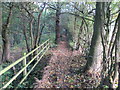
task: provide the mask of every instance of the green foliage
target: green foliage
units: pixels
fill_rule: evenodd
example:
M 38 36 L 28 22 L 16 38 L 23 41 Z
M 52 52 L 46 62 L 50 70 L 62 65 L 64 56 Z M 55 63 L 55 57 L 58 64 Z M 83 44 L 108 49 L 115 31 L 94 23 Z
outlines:
M 17 88 L 33 88 L 33 85 L 32 84 L 34 83 L 34 77 L 33 76 L 30 77 L 29 79 L 26 80 L 20 85 L 17 84 L 20 82 L 21 78 L 17 78 L 17 81 L 15 80 L 7 88 L 15 88 L 16 86 Z M 14 71 L 11 69 L 4 73 L 0 78 L 2 78 L 2 86 L 4 86 L 15 74 L 14 74 Z M 2 64 L 3 67 L 4 68 L 11 64 L 10 63 L 4 63 L 4 64 Z M 20 68 L 20 66 L 22 66 L 22 65 L 18 65 L 16 66 L 16 71 L 19 71 L 19 70 L 17 70 L 18 69 Z M 31 69 L 32 66 L 30 66 L 28 67 L 28 72 Z M 20 76 L 19 77 L 23 77 L 23 74 L 20 74 Z M 37 70 L 38 72 L 39 68 L 35 68 L 35 70 Z M 29 86 L 32 86 L 32 87 L 29 87 Z M 31 77 L 33 77 L 32 79 Z M 22 67 L 21 68 L 22 68 Z M 31 82 L 31 83 L 30 82 Z
M 6 72 L 1 76 L 2 80 L 2 85 L 4 85 L 11 79 L 14 74 L 11 68 L 10 70 L 9 70 Z M 4 63 L 6 64 L 2 64 L 3 68 L 8 66 L 9 65 L 11 64 L 9 63 Z M 13 83 L 12 83 L 7 87 L 9 88 L 13 88 L 13 84 L 12 86 Z
M 109 86 L 105 85 L 103 85 L 103 88 L 109 88 Z
M 74 42 L 70 41 L 69 44 L 72 48 L 74 46 Z
M 56 43 L 55 45 L 55 33 L 51 32 L 48 34 L 42 34 L 41 39 L 41 43 L 42 43 L 48 39 L 50 39 L 51 48 L 54 47 L 58 46 L 57 45 Z
M 54 43 L 55 37 L 55 33 L 49 32 L 46 34 L 43 33 L 41 37 L 41 43 L 42 43 L 48 39 L 50 39 L 50 43 Z

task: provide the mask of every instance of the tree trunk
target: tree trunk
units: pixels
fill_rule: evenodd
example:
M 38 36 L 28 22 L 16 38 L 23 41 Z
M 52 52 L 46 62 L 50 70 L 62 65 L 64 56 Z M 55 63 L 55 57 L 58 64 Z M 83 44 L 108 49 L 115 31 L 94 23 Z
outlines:
M 120 14 L 119 12 L 118 22 L 118 26 L 117 39 L 117 56 L 118 68 L 119 77 L 118 84 L 118 88 L 116 89 L 120 90 Z
M 56 15 L 56 27 L 55 25 L 56 35 L 55 42 L 56 44 L 59 43 L 60 39 L 60 24 L 59 26 L 60 22 L 60 7 L 59 2 L 57 2 L 57 6 Z
M 78 50 L 79 48 L 79 43 L 78 45 L 79 41 L 79 35 L 77 27 L 77 16 L 75 16 L 74 23 L 74 48 L 73 46 L 74 50 Z M 73 8 L 76 10 L 74 10 L 75 14 L 78 14 L 77 10 L 75 9 L 77 8 Z M 76 2 L 75 1 L 75 6 L 78 7 L 78 3 Z M 79 32 L 80 32 L 80 31 L 79 30 Z
M 78 36 L 76 27 L 77 25 L 76 26 L 77 18 L 75 15 L 74 26 L 74 42 L 75 40 L 74 45 L 74 49 L 77 50 L 78 48 L 77 44 L 78 42 Z M 76 15 L 76 12 L 75 13 Z
M 32 50 L 34 46 L 34 42 L 33 29 L 33 23 L 34 19 L 32 18 L 30 22 L 30 31 L 31 43 L 31 50 Z
M 3 62 L 9 61 L 10 55 L 10 45 L 7 33 L 7 30 L 10 24 L 10 21 L 12 16 L 12 12 L 13 4 L 10 8 L 8 18 L 7 16 L 7 20 L 6 23 L 2 25 L 2 34 L 3 48 L 2 59 L 2 63 Z
M 81 37 L 82 36 L 80 36 L 83 30 L 83 26 L 84 24 L 83 20 L 82 20 L 79 31 L 78 35 L 78 39 L 77 43 L 76 47 L 77 45 L 76 50 L 79 50 L 80 48 L 80 46 L 81 42 L 80 44 Z
M 120 13 L 119 13 L 115 23 L 115 25 L 112 36 L 110 43 L 110 44 L 109 48 L 108 53 L 109 51 L 108 56 L 112 58 L 111 59 L 110 62 L 111 60 L 109 67 L 108 76 L 107 76 L 109 80 L 112 76 L 112 80 L 113 79 L 110 83 L 111 83 L 110 87 L 115 88 L 116 88 L 116 83 L 119 77 L 118 78 L 118 73 L 119 69 L 118 71 L 119 65 L 120 59 L 119 61 L 120 54 L 120 50 L 119 52 L 120 48 L 119 50 L 120 46 L 120 25 L 119 27 L 120 23 L 119 25 L 120 21 Z M 115 53 L 115 57 L 113 60 L 113 56 L 114 57 L 113 53 L 114 55 Z M 113 61 L 114 59 L 115 61 L 115 63 L 113 63 Z M 117 28 L 118 25 L 118 30 Z M 112 44 L 113 41 L 113 46 Z M 113 71 L 112 69 L 113 67 Z
M 1 32 L 2 30 L 2 4 L 0 4 L 0 19 L 1 17 L 0 22 L 0 33 L 3 33 Z M 2 59 L 1 61 L 2 57 L 1 55 L 0 58 L 0 66 L 2 63 Z M 0 52 L 2 52 L 2 46 L 0 44 Z M 0 72 L 2 68 L 3 67 L 0 67 Z M 1 82 L 2 81 L 0 77 L 0 84 Z M 2 43 L 2 37 L 0 40 Z M 0 85 L 0 86 L 1 86 L 2 85 Z
M 23 25 L 24 29 L 23 27 L 23 34 L 25 38 L 26 45 L 28 53 L 29 51 L 30 53 L 30 48 L 28 43 L 27 32 L 26 34 L 26 29 L 25 25 Z
M 8 38 L 7 34 L 7 30 L 6 29 L 2 29 L 2 34 L 3 48 L 2 58 L 2 62 L 4 62 L 9 61 L 10 55 L 10 47 Z
M 97 2 L 96 5 L 96 12 L 94 26 L 94 30 L 92 39 L 90 49 L 88 58 L 85 70 L 87 70 L 89 73 L 94 74 L 100 74 L 102 69 L 103 56 L 103 52 L 102 39 L 101 37 L 104 25 L 103 27 L 104 22 L 103 24 L 104 16 L 104 2 Z
M 41 33 L 40 26 L 40 19 L 43 11 L 45 7 L 45 3 L 44 2 L 44 6 L 40 12 L 38 16 L 38 24 L 37 31 L 35 39 L 35 43 L 34 46 L 35 44 L 34 48 L 36 48 L 39 43 L 38 44 Z
M 118 86 L 117 90 L 120 90 L 120 62 L 118 63 L 119 67 L 118 72 L 119 72 L 119 76 L 118 79 L 119 77 L 118 82 Z

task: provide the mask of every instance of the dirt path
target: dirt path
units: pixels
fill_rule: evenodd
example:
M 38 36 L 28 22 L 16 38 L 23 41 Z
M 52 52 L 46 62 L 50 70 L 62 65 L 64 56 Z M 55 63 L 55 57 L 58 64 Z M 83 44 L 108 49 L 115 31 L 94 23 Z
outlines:
M 68 44 L 66 41 L 62 41 L 58 44 L 57 48 L 55 48 L 49 51 L 53 54 L 49 62 L 48 66 L 45 67 L 44 70 L 43 76 L 41 80 L 37 80 L 39 79 L 35 78 L 36 79 L 36 83 L 35 88 L 54 88 L 52 87 L 57 88 L 61 87 L 63 88 L 67 88 L 66 84 L 64 83 L 66 83 L 65 80 L 67 74 L 68 76 L 71 72 L 70 73 L 71 66 L 70 66 L 72 61 L 72 57 L 76 55 L 78 55 L 75 53 L 78 53 L 79 56 L 80 52 L 73 52 L 70 50 L 69 51 Z
M 60 41 L 60 42 L 57 47 L 50 50 L 48 51 L 52 53 L 52 55 L 47 66 L 44 69 L 43 75 L 41 80 L 39 80 L 36 78 L 35 77 L 36 82 L 34 87 L 35 89 L 36 90 L 40 90 L 38 89 L 45 88 L 43 89 L 48 88 L 83 88 L 81 89 L 88 88 L 95 88 L 98 83 L 99 79 L 100 78 L 96 78 L 96 79 L 92 77 L 89 73 L 83 73 L 83 69 L 86 64 L 86 60 L 84 56 L 83 56 L 81 52 L 83 50 L 79 49 L 78 51 L 72 51 L 69 49 L 69 45 L 68 45 L 67 41 Z

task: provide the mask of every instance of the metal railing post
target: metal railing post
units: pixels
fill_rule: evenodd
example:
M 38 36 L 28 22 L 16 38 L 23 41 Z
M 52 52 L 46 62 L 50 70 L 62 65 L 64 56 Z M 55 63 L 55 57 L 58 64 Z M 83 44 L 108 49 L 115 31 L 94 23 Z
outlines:
M 30 52 L 28 54 L 24 53 L 23 52 L 23 57 L 22 57 L 14 62 L 14 63 L 11 64 L 2 70 L 2 66 L 0 65 L 1 66 L 0 69 L 1 69 L 0 72 L 0 81 L 2 76 L 5 72 L 6 72 L 11 68 L 15 66 L 16 65 L 21 62 L 23 64 L 23 68 L 12 77 L 5 85 L 0 84 L 0 89 L 1 90 L 4 88 L 8 87 L 8 85 L 10 85 L 22 72 L 24 76 L 24 77 L 20 82 L 20 84 L 24 81 L 31 72 L 39 62 L 41 58 L 45 55 L 46 52 L 49 48 L 49 42 L 47 39 L 45 42 L 38 46 Z M 31 69 L 29 72 L 27 69 L 27 67 L 37 58 L 39 59 L 37 61 Z M 30 55 L 34 53 L 35 52 L 37 52 L 37 56 L 36 54 L 28 63 L 27 61 L 27 57 L 31 56 Z M 2 85 L 2 88 L 1 86 Z
M 39 52 L 39 49 L 36 50 L 36 56 Z M 37 59 L 37 62 L 39 58 L 39 54 L 36 59 Z
M 27 73 L 27 69 L 26 67 L 25 70 L 23 71 L 23 75 L 24 77 Z M 23 65 L 25 68 L 26 65 L 26 57 L 23 61 Z M 26 54 L 27 53 L 24 53 L 24 57 Z

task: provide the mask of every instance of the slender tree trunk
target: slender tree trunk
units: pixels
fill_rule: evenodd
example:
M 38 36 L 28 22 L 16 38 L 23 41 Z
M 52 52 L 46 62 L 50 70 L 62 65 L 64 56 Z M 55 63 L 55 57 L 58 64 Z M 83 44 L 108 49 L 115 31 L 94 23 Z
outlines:
M 83 31 L 83 27 L 84 23 L 83 20 L 82 20 L 79 31 L 78 36 L 78 38 L 76 50 L 79 50 L 80 48 L 80 41 L 81 37 L 80 34 L 81 36 L 81 31 Z
M 59 26 L 60 22 L 60 7 L 59 2 L 57 2 L 57 6 L 56 15 L 56 24 L 55 28 L 56 32 L 55 42 L 56 44 L 59 43 L 60 39 L 60 24 Z
M 35 45 L 34 43 L 35 46 L 34 47 L 35 49 L 38 44 L 39 37 L 40 27 L 40 19 L 42 12 L 40 12 L 38 16 L 38 25 L 36 26 L 38 26 L 36 35 L 35 40 Z
M 45 23 L 44 26 L 42 26 L 40 33 L 38 44 L 39 44 L 41 40 L 41 36 L 44 28 L 45 27 Z
M 79 35 L 77 27 L 77 16 L 75 16 L 74 23 L 74 39 L 75 43 L 74 41 L 74 47 L 72 47 L 76 50 L 80 49 L 79 48 L 79 43 L 78 45 L 79 41 Z M 78 3 L 76 2 L 75 1 L 75 6 L 78 7 Z M 75 14 L 78 14 L 78 11 L 77 13 L 76 8 L 74 8 L 75 10 Z
M 116 20 L 115 27 L 113 32 L 116 32 L 115 34 L 113 33 L 113 34 L 115 37 L 110 40 L 114 39 L 112 40 L 114 40 L 111 50 L 110 54 L 111 58 L 111 67 L 109 71 L 109 77 L 112 76 L 113 81 L 110 83 L 112 83 L 111 87 L 114 88 L 116 88 L 116 84 L 115 81 L 116 83 L 119 78 L 118 76 L 120 64 L 119 62 L 120 62 L 119 58 L 120 56 L 120 49 L 119 51 L 120 45 L 120 25 L 119 27 L 120 23 L 120 14 L 119 12 L 117 19 Z M 114 50 L 115 48 L 115 60 L 114 58 L 115 62 L 116 63 L 113 63 L 113 59 L 112 59 L 114 52 L 113 53 Z M 112 67 L 113 69 L 114 70 L 111 69 Z M 118 88 L 120 88 L 119 86 Z
M 2 27 L 2 34 L 3 48 L 2 59 L 2 63 L 3 62 L 9 61 L 10 55 L 10 45 L 8 37 L 7 30 L 9 28 L 10 22 L 12 15 L 12 11 L 13 5 L 11 6 L 10 7 L 9 13 L 7 19 L 6 24 L 3 24 Z
M 78 36 L 76 27 L 77 25 L 76 26 L 77 18 L 75 15 L 74 26 L 74 42 L 75 40 L 74 45 L 74 49 L 77 50 L 78 48 L 77 44 L 78 42 Z M 76 13 L 76 12 L 75 11 L 75 13 Z
M 0 34 L 2 34 L 2 31 L 1 33 L 2 29 L 2 4 L 0 4 Z M 2 59 L 1 61 L 2 57 L 1 55 L 0 58 L 0 65 L 2 64 Z M 2 46 L 0 44 L 0 52 L 2 52 Z M 1 72 L 1 68 L 3 67 L 0 66 L 0 70 Z M 0 40 L 2 43 L 2 37 Z M 0 83 L 1 83 L 1 77 L 0 79 Z M 0 86 L 1 86 L 2 85 L 0 85 Z
M 33 17 L 30 22 L 30 31 L 31 43 L 31 48 L 32 50 L 34 46 L 34 42 L 33 29 L 33 20 L 34 22 Z
M 117 39 L 117 56 L 118 68 L 119 77 L 118 84 L 118 88 L 116 89 L 120 90 L 120 12 L 119 14 L 118 22 L 118 26 Z
M 26 29 L 25 25 L 23 25 L 24 29 L 23 27 L 23 34 L 25 38 L 26 43 L 27 51 L 30 52 L 30 48 L 28 43 L 27 32 L 26 34 Z
M 115 88 L 116 86 L 115 82 L 118 80 L 118 71 L 119 65 L 118 64 L 120 61 L 119 62 L 120 52 L 119 54 L 120 50 L 119 52 L 120 44 L 120 31 L 119 26 L 120 16 L 120 12 L 116 20 L 115 25 L 113 32 L 112 39 L 111 37 L 110 45 L 108 50 L 109 54 L 108 52 L 108 57 L 110 57 L 111 61 L 110 59 L 109 65 L 108 76 L 107 76 L 110 82 L 110 80 L 111 76 L 113 80 L 109 83 L 111 83 L 110 87 Z M 115 54 L 115 58 L 113 59 L 114 56 L 112 55 Z M 115 60 L 115 64 L 114 61 L 113 60 Z M 113 46 L 112 44 L 113 41 Z M 117 27 L 118 25 L 118 29 Z
M 40 19 L 43 11 L 45 7 L 45 3 L 44 2 L 44 6 L 40 12 L 38 16 L 38 24 L 37 33 L 35 34 L 37 34 L 35 38 L 35 42 L 34 46 L 35 44 L 34 48 L 36 48 L 39 43 L 38 44 L 41 33 L 40 26 Z
M 118 71 L 119 73 L 119 77 L 118 82 L 118 86 L 117 90 L 120 90 L 120 62 L 118 63 L 119 67 Z
M 103 27 L 104 22 L 103 24 L 104 16 L 104 2 L 97 2 L 96 5 L 96 12 L 94 26 L 94 30 L 92 39 L 91 43 L 90 50 L 89 54 L 88 59 L 85 70 L 87 70 L 89 73 L 94 74 L 100 74 L 102 69 L 103 55 L 103 50 L 102 41 L 101 34 L 103 30 L 104 25 Z

